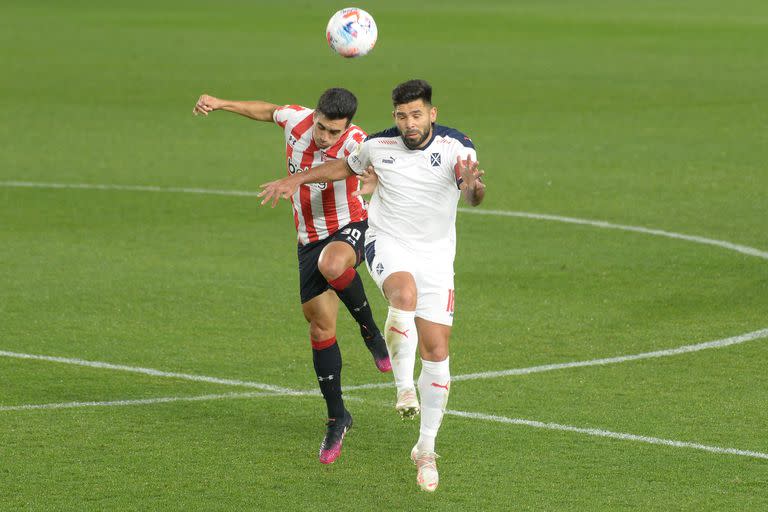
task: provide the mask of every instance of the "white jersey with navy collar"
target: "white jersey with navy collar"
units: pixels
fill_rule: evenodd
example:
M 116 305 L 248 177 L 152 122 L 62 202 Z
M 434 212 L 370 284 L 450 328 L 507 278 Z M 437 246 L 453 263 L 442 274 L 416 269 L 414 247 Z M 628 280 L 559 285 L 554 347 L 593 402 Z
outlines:
M 459 187 L 461 180 L 457 166 L 457 157 L 477 159 L 472 141 L 462 133 L 454 129 L 434 124 L 431 141 L 424 148 L 412 150 L 406 147 L 396 127 L 370 136 L 346 159 L 354 173 L 361 174 L 369 165 L 373 165 L 379 181 L 371 199 L 368 210 L 369 224 L 367 239 L 371 240 L 380 235 L 394 238 L 415 249 L 424 250 L 447 251 L 451 259 L 455 253 L 455 224 L 457 205 L 460 195 Z

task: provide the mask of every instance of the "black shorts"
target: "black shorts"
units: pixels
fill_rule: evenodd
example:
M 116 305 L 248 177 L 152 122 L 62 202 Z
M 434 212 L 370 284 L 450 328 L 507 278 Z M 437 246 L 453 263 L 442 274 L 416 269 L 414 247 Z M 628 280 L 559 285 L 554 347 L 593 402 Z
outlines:
M 367 219 L 360 222 L 349 223 L 332 235 L 322 240 L 304 245 L 299 245 L 297 249 L 299 267 L 300 289 L 301 303 L 303 304 L 326 291 L 330 286 L 318 267 L 319 256 L 323 249 L 330 243 L 334 241 L 340 241 L 349 244 L 356 253 L 355 268 L 363 261 L 365 233 L 368 226 Z

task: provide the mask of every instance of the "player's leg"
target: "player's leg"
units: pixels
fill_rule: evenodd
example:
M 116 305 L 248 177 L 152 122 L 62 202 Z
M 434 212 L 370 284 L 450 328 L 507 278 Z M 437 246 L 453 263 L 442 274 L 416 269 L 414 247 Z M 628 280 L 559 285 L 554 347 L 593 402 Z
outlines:
M 360 331 L 367 348 L 371 353 L 378 369 L 383 372 L 391 371 L 391 365 L 384 339 L 374 320 L 370 305 L 366 296 L 362 280 L 356 269 L 362 259 L 362 247 L 357 251 L 358 244 L 362 245 L 361 238 L 364 234 L 366 223 L 354 223 L 343 228 L 334 235 L 334 239 L 321 252 L 318 263 L 318 268 L 330 285 L 336 292 L 352 316 L 360 326 Z
M 441 265 L 438 259 L 430 259 L 430 269 L 417 273 L 419 290 L 416 324 L 419 334 L 419 345 L 422 367 L 418 382 L 418 386 L 421 403 L 421 419 L 419 440 L 410 454 L 417 466 L 417 482 L 424 491 L 435 491 L 439 481 L 436 463 L 435 440 L 442 422 L 450 391 L 449 344 L 454 307 L 453 272 L 452 263 L 445 262 Z
M 391 359 L 397 392 L 396 409 L 402 418 L 412 418 L 418 415 L 420 408 L 413 380 L 418 339 L 418 334 L 415 322 L 415 316 L 417 292 L 415 280 L 411 273 L 403 271 L 391 273 L 382 283 L 382 290 L 390 305 L 385 326 L 385 338 Z
M 326 435 L 321 445 L 319 456 L 321 462 L 328 464 L 333 462 L 339 457 L 344 436 L 352 423 L 352 418 L 343 403 L 341 381 L 342 359 L 340 350 L 335 336 L 338 307 L 338 297 L 329 290 L 302 304 L 303 313 L 309 324 L 314 366 L 320 389 L 327 406 L 328 419 Z
M 413 277 L 412 262 L 409 251 L 396 241 L 385 237 L 372 237 L 369 230 L 365 248 L 366 265 L 372 278 L 389 302 L 388 314 L 384 334 L 391 361 L 397 392 L 396 410 L 404 417 L 414 417 L 419 411 L 418 400 L 414 384 L 413 375 L 418 338 L 414 321 L 416 305 L 416 285 Z
M 345 433 L 351 425 L 352 419 L 345 407 L 342 397 L 341 379 L 342 359 L 340 350 L 336 340 L 336 321 L 338 310 L 338 299 L 334 292 L 328 289 L 328 283 L 316 267 L 320 252 L 328 242 L 322 241 L 298 247 L 298 253 L 301 300 L 303 313 L 309 325 L 314 367 L 321 392 L 326 403 L 328 415 L 327 431 L 320 448 L 319 458 L 322 463 L 332 463 L 340 454 L 341 446 Z
M 436 462 L 435 442 L 444 414 L 448 399 L 450 387 L 450 377 L 448 349 L 451 327 L 416 317 L 416 324 L 419 334 L 419 348 L 422 361 L 422 367 L 418 382 L 418 386 L 421 403 L 420 433 L 418 441 L 411 451 L 411 458 L 417 466 L 417 482 L 421 489 L 430 492 L 436 490 L 439 480 Z

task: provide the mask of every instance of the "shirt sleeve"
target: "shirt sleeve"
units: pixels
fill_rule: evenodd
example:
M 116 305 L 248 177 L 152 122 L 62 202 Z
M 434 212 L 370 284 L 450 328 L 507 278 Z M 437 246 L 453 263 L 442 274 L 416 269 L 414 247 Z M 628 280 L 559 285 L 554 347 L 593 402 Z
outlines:
M 282 128 L 285 128 L 287 124 L 297 116 L 302 111 L 306 109 L 302 106 L 296 105 L 286 105 L 275 109 L 273 114 L 273 118 L 274 122 Z
M 357 152 L 358 148 L 363 142 L 366 136 L 365 132 L 357 128 L 353 133 L 352 132 L 342 146 L 341 155 L 347 157 Z
M 347 163 L 355 174 L 361 175 L 366 168 L 371 164 L 370 153 L 370 149 L 371 143 L 368 141 L 357 144 L 356 150 L 347 157 Z

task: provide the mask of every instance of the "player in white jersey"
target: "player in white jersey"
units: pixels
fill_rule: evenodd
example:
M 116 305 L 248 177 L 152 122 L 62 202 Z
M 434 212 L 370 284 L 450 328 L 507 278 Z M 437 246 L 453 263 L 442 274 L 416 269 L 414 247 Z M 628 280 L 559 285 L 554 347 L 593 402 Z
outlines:
M 371 136 L 345 161 L 332 162 L 314 169 L 312 175 L 291 177 L 264 185 L 263 203 L 289 197 L 300 183 L 336 179 L 353 173 L 364 176 L 363 192 L 373 191 L 369 212 L 370 227 L 366 236 L 366 259 L 369 272 L 390 304 L 385 333 L 397 389 L 396 409 L 404 417 L 412 417 L 421 412 L 420 436 L 410 455 L 417 466 L 417 483 L 425 491 L 435 491 L 439 480 L 436 464 L 435 439 L 442 420 L 450 388 L 449 354 L 448 347 L 455 303 L 453 279 L 453 263 L 455 252 L 455 222 L 457 203 L 461 195 L 473 207 L 484 199 L 485 187 L 472 141 L 457 130 L 436 125 L 437 110 L 431 103 L 432 87 L 424 80 L 412 80 L 396 86 L 392 94 L 396 127 Z M 418 383 L 419 405 L 413 375 L 417 346 L 423 361 Z
M 309 325 L 314 365 L 320 388 L 328 409 L 328 428 L 320 449 L 319 460 L 328 465 L 339 457 L 344 436 L 353 421 L 343 402 L 340 376 L 342 364 L 341 354 L 336 341 L 336 321 L 340 298 L 360 326 L 361 334 L 380 372 L 391 371 L 391 365 L 384 339 L 374 321 L 361 280 L 355 269 L 363 259 L 363 245 L 367 224 L 367 209 L 361 197 L 352 195 L 359 185 L 355 177 L 344 177 L 337 181 L 299 186 L 291 198 L 294 220 L 297 229 L 300 288 L 302 308 Z M 344 158 L 355 152 L 365 136 L 365 132 L 351 122 L 357 107 L 356 97 L 347 89 L 333 88 L 324 92 L 314 110 L 297 105 L 280 106 L 262 101 L 229 101 L 202 94 L 194 108 L 193 113 L 206 115 L 213 110 L 231 111 L 255 120 L 273 122 L 282 128 L 285 134 L 287 170 L 288 175 L 307 174 L 323 162 Z

